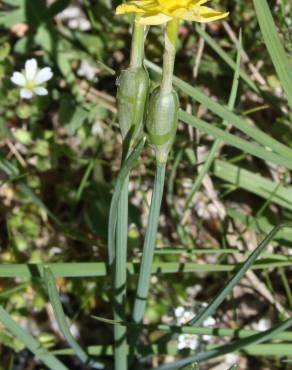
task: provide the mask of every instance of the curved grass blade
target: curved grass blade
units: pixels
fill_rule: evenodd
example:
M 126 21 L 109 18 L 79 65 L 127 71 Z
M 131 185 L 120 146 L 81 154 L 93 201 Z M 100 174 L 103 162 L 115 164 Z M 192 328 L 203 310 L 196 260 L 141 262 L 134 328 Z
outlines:
M 240 350 L 244 349 L 246 347 L 261 343 L 272 339 L 276 335 L 284 331 L 292 326 L 292 318 L 291 318 L 281 323 L 276 325 L 272 328 L 263 332 L 253 335 L 247 338 L 241 339 L 229 344 L 216 347 L 214 349 L 204 352 L 198 354 L 193 356 L 167 364 L 157 367 L 151 370 L 177 370 L 184 366 L 192 363 L 196 361 L 199 363 L 220 356 Z
M 257 18 L 259 23 L 264 40 L 282 86 L 286 94 L 289 104 L 292 110 L 292 68 L 288 58 L 282 45 L 268 4 L 266 0 L 253 0 Z
M 138 323 L 142 321 L 144 314 L 149 290 L 151 273 L 156 240 L 157 235 L 158 221 L 159 218 L 165 178 L 166 164 L 157 162 L 156 167 L 156 171 L 152 196 L 150 209 L 148 219 L 148 223 L 144 242 L 143 251 L 137 289 L 136 294 L 133 313 L 133 321 Z
M 56 320 L 58 324 L 59 328 L 68 344 L 70 345 L 76 355 L 83 363 L 88 365 L 96 369 L 103 369 L 104 365 L 95 361 L 91 359 L 88 355 L 80 346 L 72 335 L 69 328 L 63 309 L 55 282 L 55 278 L 51 270 L 48 266 L 44 266 L 44 280 L 46 284 L 48 293 L 51 305 L 52 305 Z
M 29 350 L 51 370 L 70 370 L 66 366 L 61 363 L 54 355 L 50 353 L 44 348 L 41 345 L 38 341 L 22 328 L 19 324 L 12 320 L 9 314 L 0 306 L 0 322 L 17 338 L 23 343 L 24 343 Z
M 180 110 L 179 115 L 180 120 L 214 137 L 215 138 L 220 140 L 245 152 L 267 161 L 270 161 L 279 165 L 282 165 L 291 170 L 292 168 L 291 158 L 289 159 L 278 154 L 270 151 L 266 149 L 262 146 L 256 143 L 250 142 L 247 141 L 216 127 L 215 126 L 200 119 L 187 113 L 186 111 Z
M 112 266 L 114 260 L 115 252 L 115 232 L 117 221 L 118 213 L 117 213 L 121 192 L 125 181 L 131 169 L 135 166 L 137 162 L 141 152 L 145 144 L 146 139 L 147 138 L 143 137 L 134 148 L 129 156 L 125 161 L 122 166 L 117 179 L 111 203 L 109 215 L 108 234 L 108 254 L 109 266 Z
M 117 321 L 95 316 L 92 316 L 92 318 L 101 322 L 112 325 L 118 324 L 130 327 L 139 327 L 146 330 L 150 332 L 152 331 L 165 332 L 173 334 L 205 335 L 222 338 L 223 337 L 234 338 L 232 339 L 246 338 L 261 332 L 254 330 L 236 328 L 238 329 L 222 328 L 198 327 L 185 325 L 181 326 L 175 325 L 159 324 L 140 324 L 132 322 L 125 322 Z M 281 340 L 292 341 L 292 331 L 285 331 L 287 332 L 282 332 L 276 335 L 273 339 Z
M 197 88 L 193 87 L 179 78 L 175 76 L 173 80 L 175 86 L 183 92 L 204 106 L 218 116 L 225 120 L 260 144 L 265 147 L 269 147 L 275 152 L 289 160 L 291 160 L 292 153 L 292 149 L 273 138 L 256 127 L 252 126 L 244 119 L 235 114 L 205 95 Z M 161 68 L 149 61 L 145 59 L 145 65 L 154 72 L 161 75 Z
M 246 355 L 258 356 L 273 357 L 277 358 L 282 357 L 291 357 L 291 343 L 287 343 L 281 342 L 282 343 L 261 344 L 257 344 L 249 346 L 237 351 Z M 163 347 L 163 351 L 160 346 L 154 345 L 148 345 L 146 346 L 140 345 L 136 347 L 136 352 L 143 356 L 156 355 L 160 355 L 165 354 L 173 356 L 181 354 L 181 351 L 177 349 L 177 344 L 173 343 L 170 343 Z M 97 356 L 104 355 L 109 356 L 113 354 L 113 347 L 110 345 L 105 345 L 101 346 L 89 346 L 87 349 L 89 354 Z M 58 355 L 67 356 L 73 353 L 72 349 L 62 349 L 51 351 L 50 353 Z M 292 360 L 283 360 L 283 362 L 292 363 Z M 191 353 L 190 349 L 187 353 Z M 129 352 L 129 346 L 128 349 Z
M 197 32 L 205 41 L 221 58 L 228 65 L 235 71 L 236 71 L 237 67 L 236 63 L 221 47 L 218 42 L 215 41 L 202 27 L 197 24 L 196 25 L 196 30 Z M 240 76 L 256 93 L 260 93 L 259 89 L 255 83 L 248 75 L 247 73 L 240 69 L 239 72 Z
M 114 279 L 114 319 L 118 321 L 121 320 L 125 320 L 126 314 L 126 302 L 127 280 L 127 252 L 128 230 L 128 194 L 129 174 L 125 180 L 122 188 L 118 208 L 118 216 L 116 228 L 116 241 L 115 256 Z M 127 332 L 125 326 L 117 325 L 114 326 L 115 360 L 115 368 L 118 370 L 122 370 L 127 369 Z
M 185 210 L 190 204 L 195 194 L 199 189 L 205 176 L 209 170 L 211 166 L 219 148 L 221 140 L 217 138 L 216 139 L 211 148 L 207 158 L 204 164 L 200 170 L 196 179 L 193 184 L 189 194 L 186 201 Z M 231 90 L 228 102 L 228 109 L 232 111 L 234 108 L 235 103 L 239 84 L 240 68 L 241 55 L 242 49 L 242 34 L 240 30 L 238 42 L 237 51 L 237 56 L 235 64 L 231 58 L 232 64 L 235 69 Z M 204 37 L 204 36 L 213 44 L 217 45 L 210 37 L 202 28 L 198 26 L 196 28 L 199 33 L 202 32 L 201 36 Z M 224 122 L 225 126 L 228 122 Z
M 284 227 L 291 227 L 284 225 L 277 225 L 272 230 L 264 239 L 238 270 L 238 271 L 228 282 L 225 286 L 212 300 L 209 305 L 202 309 L 188 324 L 195 326 L 199 326 L 210 316 L 211 316 L 224 300 L 226 297 L 238 283 L 244 275 L 249 269 L 278 232 L 280 230 Z

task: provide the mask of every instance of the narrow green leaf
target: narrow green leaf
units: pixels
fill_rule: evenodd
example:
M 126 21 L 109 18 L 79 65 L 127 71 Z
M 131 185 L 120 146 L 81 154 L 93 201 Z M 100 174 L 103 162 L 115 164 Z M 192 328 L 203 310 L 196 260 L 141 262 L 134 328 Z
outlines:
M 249 269 L 260 255 L 273 239 L 280 229 L 287 226 L 283 225 L 279 225 L 274 227 L 271 231 L 259 245 L 243 264 L 235 274 L 226 284 L 220 292 L 213 298 L 211 302 L 196 315 L 195 318 L 190 321 L 189 324 L 195 326 L 200 326 L 206 319 L 212 315 L 232 290 L 239 282 L 244 275 Z
M 109 215 L 108 234 L 108 252 L 109 266 L 112 266 L 115 256 L 115 232 L 117 221 L 118 213 L 117 211 L 120 197 L 124 182 L 128 175 L 130 171 L 136 164 L 143 148 L 144 147 L 146 138 L 144 136 L 134 148 L 129 156 L 123 164 L 118 176 L 115 187 L 111 203 Z
M 0 322 L 17 338 L 26 345 L 27 348 L 39 359 L 47 366 L 52 370 L 70 370 L 65 366 L 53 355 L 54 354 L 49 353 L 46 349 L 42 347 L 40 343 L 13 320 L 11 318 L 7 312 L 0 305 Z
M 179 115 L 179 119 L 195 128 L 212 136 L 217 139 L 219 139 L 224 142 L 245 152 L 255 156 L 261 159 L 275 163 L 286 167 L 292 170 L 292 165 L 291 160 L 287 158 L 270 151 L 266 149 L 262 146 L 256 143 L 247 141 L 216 127 L 212 124 L 206 122 L 180 109 Z
M 248 348 L 248 346 L 252 346 L 263 342 L 272 339 L 275 335 L 284 331 L 292 326 L 292 318 L 291 318 L 283 322 L 266 331 L 253 335 L 247 338 L 241 339 L 229 344 L 216 347 L 208 351 L 197 354 L 171 363 L 162 365 L 155 368 L 155 370 L 176 370 L 180 368 L 196 361 L 200 363 L 219 356 L 243 349 Z
M 241 168 L 241 167 L 233 165 L 221 160 L 216 160 L 214 164 L 214 175 L 219 178 L 228 182 L 233 185 L 237 188 L 241 188 L 253 193 L 276 204 L 287 209 L 292 210 L 292 187 L 286 187 L 278 183 L 272 181 L 250 171 Z
M 222 328 L 218 328 L 198 327 L 186 325 L 181 326 L 175 325 L 159 324 L 146 324 L 130 322 L 124 322 L 113 320 L 108 319 L 96 316 L 91 316 L 97 320 L 103 322 L 107 324 L 114 325 L 118 324 L 127 326 L 132 327 L 139 327 L 148 331 L 156 331 L 170 333 L 173 335 L 176 334 L 205 335 L 217 337 L 227 337 L 235 339 L 242 338 L 246 338 L 256 334 L 260 334 L 260 331 L 245 329 L 235 328 L 237 329 Z M 292 341 L 292 331 L 285 331 L 287 332 L 282 332 L 276 335 L 273 339 L 281 340 Z
M 261 30 L 265 43 L 275 68 L 283 88 L 286 94 L 289 104 L 292 110 L 292 66 L 286 54 L 277 31 L 276 26 L 274 21 L 268 4 L 266 0 L 253 0 L 256 12 L 257 17 Z
M 151 273 L 154 253 L 156 243 L 158 223 L 159 219 L 162 198 L 165 178 L 165 173 L 166 167 L 165 163 L 156 163 L 156 172 L 154 182 L 154 186 L 152 195 L 147 228 L 143 247 L 143 251 L 136 294 L 133 313 L 133 321 L 137 322 L 141 322 L 143 319 L 149 290 Z
M 254 344 L 234 352 L 240 354 L 249 355 L 271 357 L 291 357 L 291 343 L 273 343 L 269 344 Z M 140 346 L 140 345 L 135 348 L 137 353 L 143 356 L 156 355 L 160 355 L 165 354 L 174 356 L 177 355 L 181 355 L 181 351 L 177 349 L 177 344 L 169 343 L 164 345 L 162 350 L 161 346 L 154 345 Z M 107 345 L 102 346 L 91 346 L 87 348 L 89 354 L 98 356 L 103 355 L 107 355 L 109 356 L 113 354 L 113 346 Z M 73 353 L 72 349 L 61 349 L 50 352 L 53 354 L 67 356 Z M 192 354 L 192 350 L 186 350 L 185 348 L 184 353 Z M 214 345 L 210 346 L 206 346 L 208 350 L 214 348 Z M 283 360 L 283 362 L 291 363 L 292 361 L 287 360 Z
M 159 275 L 164 274 L 201 273 L 230 272 L 234 271 L 242 264 L 209 264 L 193 263 L 171 262 L 154 262 L 151 269 L 151 273 Z M 73 263 L 55 263 L 47 264 L 52 271 L 55 277 L 87 278 L 92 277 L 108 277 L 107 263 L 103 262 L 81 263 Z M 40 263 L 12 264 L 4 263 L 0 265 L 0 277 L 11 278 L 22 278 L 26 279 L 37 278 L 43 276 L 43 272 L 44 264 Z M 291 266 L 291 261 L 289 260 L 282 261 L 277 259 L 273 260 L 269 259 L 268 261 L 262 260 L 254 264 L 251 268 L 255 270 L 261 270 L 271 268 Z M 127 263 L 127 269 L 129 274 L 133 275 L 137 275 L 140 267 L 140 263 Z
M 206 160 L 202 167 L 199 171 L 198 175 L 195 179 L 186 201 L 185 206 L 185 210 L 190 205 L 195 194 L 200 188 L 202 183 L 205 176 L 209 170 L 218 151 L 221 141 L 217 137 L 211 148 L 208 155 Z M 234 108 L 235 103 L 239 84 L 240 66 L 241 55 L 242 47 L 242 37 L 240 32 L 238 45 L 237 52 L 237 56 L 235 66 L 235 70 L 230 94 L 228 104 L 228 109 L 232 111 Z M 207 127 L 211 127 L 208 124 Z M 204 33 L 204 31 L 199 27 Z
M 197 24 L 196 26 L 196 30 L 198 33 L 205 41 L 221 58 L 221 59 L 225 61 L 227 65 L 229 65 L 232 69 L 236 71 L 237 68 L 236 63 L 221 47 L 218 42 L 211 37 L 202 27 Z M 240 76 L 256 93 L 260 93 L 260 91 L 256 84 L 251 79 L 248 75 L 246 75 L 248 74 L 241 69 L 239 71 Z
M 91 359 L 88 355 L 80 346 L 71 333 L 63 310 L 62 304 L 60 300 L 58 291 L 55 282 L 55 278 L 49 266 L 44 266 L 44 281 L 46 284 L 49 296 L 50 302 L 52 306 L 56 320 L 61 331 L 64 337 L 67 342 L 71 347 L 76 355 L 83 363 L 88 365 L 96 369 L 103 369 L 104 365 L 95 361 Z

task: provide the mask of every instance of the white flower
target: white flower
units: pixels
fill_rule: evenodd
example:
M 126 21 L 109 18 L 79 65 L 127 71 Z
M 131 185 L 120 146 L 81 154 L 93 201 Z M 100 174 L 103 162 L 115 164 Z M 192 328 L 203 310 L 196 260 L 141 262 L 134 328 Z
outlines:
M 16 85 L 21 87 L 20 94 L 21 98 L 26 99 L 31 99 L 35 95 L 43 96 L 48 94 L 48 90 L 41 85 L 43 84 L 52 78 L 53 74 L 50 67 L 46 67 L 41 69 L 38 69 L 37 61 L 34 59 L 28 59 L 25 64 L 25 68 L 23 72 L 14 72 L 10 80 Z
M 174 309 L 176 310 L 174 311 L 176 319 L 177 318 L 181 318 L 183 315 L 185 311 L 184 307 L 180 306 Z
M 186 334 L 182 334 L 178 336 L 178 349 L 181 350 L 187 348 L 191 349 L 192 350 L 196 350 L 199 346 L 200 343 L 198 337 L 194 335 Z

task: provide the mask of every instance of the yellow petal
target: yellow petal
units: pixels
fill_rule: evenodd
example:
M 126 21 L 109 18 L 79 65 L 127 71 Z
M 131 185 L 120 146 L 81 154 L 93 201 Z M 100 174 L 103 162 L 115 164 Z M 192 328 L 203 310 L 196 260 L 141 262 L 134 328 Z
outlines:
M 203 6 L 201 6 L 200 9 L 199 14 L 200 20 L 196 20 L 199 22 L 204 23 L 215 21 L 226 17 L 229 15 L 229 12 L 223 12 L 217 11 L 211 8 Z
M 118 15 L 128 13 L 144 13 L 144 10 L 133 4 L 120 4 L 116 9 L 116 14 Z
M 147 15 L 143 16 L 137 20 L 138 23 L 144 25 L 159 25 L 163 24 L 167 22 L 172 18 L 162 13 L 157 13 L 159 14 L 147 16 L 149 15 Z

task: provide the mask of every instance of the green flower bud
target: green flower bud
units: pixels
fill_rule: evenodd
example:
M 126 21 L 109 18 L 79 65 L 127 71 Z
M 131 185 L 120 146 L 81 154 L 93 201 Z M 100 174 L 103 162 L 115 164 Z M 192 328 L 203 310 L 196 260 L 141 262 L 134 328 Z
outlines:
M 162 93 L 159 87 L 152 92 L 149 103 L 149 108 L 146 125 L 149 135 L 150 142 L 154 148 L 156 156 L 156 160 L 161 163 L 166 163 L 168 155 L 171 148 L 176 134 L 178 118 L 179 101 L 177 94 L 174 90 L 168 94 Z
M 119 124 L 123 140 L 127 139 L 130 140 L 130 146 L 134 144 L 135 140 L 141 135 L 143 128 L 144 113 L 149 89 L 149 77 L 147 71 L 142 67 L 140 68 L 132 68 L 122 71 L 117 83 L 118 85 L 117 98 L 118 108 Z

